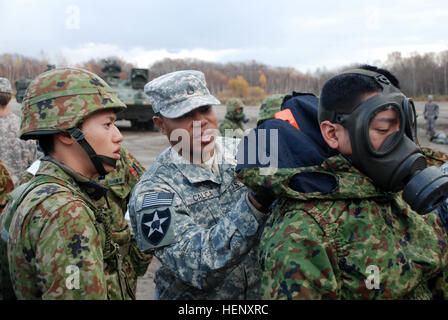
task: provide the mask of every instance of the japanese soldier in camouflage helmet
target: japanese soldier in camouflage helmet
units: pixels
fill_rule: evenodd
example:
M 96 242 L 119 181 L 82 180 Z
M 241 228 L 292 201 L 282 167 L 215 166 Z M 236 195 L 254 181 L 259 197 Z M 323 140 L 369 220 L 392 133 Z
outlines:
M 31 82 L 23 102 L 23 117 L 20 131 L 22 139 L 37 139 L 45 155 L 35 177 L 13 192 L 1 218 L 2 240 L 7 242 L 9 267 L 15 294 L 18 299 L 132 299 L 133 294 L 123 269 L 123 260 L 129 252 L 130 240 L 130 229 L 120 240 L 112 235 L 111 221 L 124 218 L 120 211 L 97 206 L 96 202 L 106 196 L 107 189 L 92 179 L 98 176 L 102 176 L 114 170 L 116 161 L 120 158 L 122 135 L 115 125 L 116 113 L 126 107 L 103 80 L 96 75 L 83 69 L 63 68 L 51 70 L 41 74 Z
M 244 110 L 244 104 L 240 99 L 236 98 L 232 98 L 227 102 L 225 119 L 221 122 L 219 126 L 219 130 L 222 136 L 240 138 L 244 136 L 244 128 L 243 123 L 249 122 L 249 120 L 244 113 L 243 108 Z
M 265 121 L 269 119 L 273 119 L 274 118 L 274 114 L 280 111 L 281 109 L 282 102 L 285 95 L 283 94 L 274 94 L 264 99 L 260 107 L 256 125 L 258 126 L 260 125 Z
M 220 103 L 207 89 L 204 74 L 198 71 L 188 70 L 170 73 L 157 78 L 146 84 L 145 92 L 153 107 L 155 114 L 154 120 L 160 131 L 169 139 L 171 146 L 156 159 L 134 188 L 129 205 L 131 220 L 141 251 L 155 254 L 162 264 L 155 276 L 156 289 L 155 297 L 161 299 L 259 299 L 259 288 L 258 267 L 255 248 L 258 242 L 258 236 L 267 217 L 264 207 L 250 195 L 247 188 L 235 179 L 236 151 L 235 139 L 217 136 L 217 118 L 212 106 Z M 180 143 L 192 147 L 185 150 L 179 148 Z

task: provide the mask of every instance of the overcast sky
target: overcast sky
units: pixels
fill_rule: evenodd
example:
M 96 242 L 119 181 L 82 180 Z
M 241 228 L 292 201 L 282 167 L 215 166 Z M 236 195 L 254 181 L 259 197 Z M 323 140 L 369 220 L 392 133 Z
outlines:
M 146 1 L 60 0 L 0 0 L 0 21 L 2 38 L 0 42 L 0 53 L 16 53 L 39 58 L 43 50 L 52 63 L 58 64 L 64 56 L 71 65 L 93 58 L 100 58 L 115 55 L 140 67 L 148 67 L 156 61 L 166 57 L 177 58 L 191 57 L 214 62 L 245 61 L 253 60 L 272 66 L 293 67 L 302 72 L 313 71 L 320 66 L 331 69 L 353 63 L 375 63 L 386 60 L 387 54 L 399 50 L 405 57 L 413 52 L 424 53 L 448 50 L 448 0 L 439 0 L 338 1 L 316 0 L 312 1 L 270 0 L 153 0 Z

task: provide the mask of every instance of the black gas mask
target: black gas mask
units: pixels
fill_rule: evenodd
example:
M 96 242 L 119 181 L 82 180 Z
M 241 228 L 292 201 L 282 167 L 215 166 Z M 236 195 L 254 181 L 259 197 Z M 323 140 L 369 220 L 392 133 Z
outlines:
M 360 170 L 373 180 L 375 185 L 386 191 L 397 192 L 403 190 L 403 199 L 410 205 L 412 209 L 420 214 L 425 214 L 435 209 L 448 195 L 448 175 L 444 175 L 440 169 L 434 166 L 427 168 L 426 159 L 417 144 L 417 129 L 415 107 L 413 101 L 405 96 L 383 75 L 370 71 L 358 69 L 345 72 L 365 75 L 373 78 L 383 88 L 382 92 L 368 99 L 362 103 L 350 114 L 344 114 L 329 110 L 324 110 L 326 117 L 332 112 L 333 122 L 341 124 L 349 133 L 352 149 L 351 162 Z M 375 139 L 380 136 L 380 140 L 386 137 L 379 146 Z

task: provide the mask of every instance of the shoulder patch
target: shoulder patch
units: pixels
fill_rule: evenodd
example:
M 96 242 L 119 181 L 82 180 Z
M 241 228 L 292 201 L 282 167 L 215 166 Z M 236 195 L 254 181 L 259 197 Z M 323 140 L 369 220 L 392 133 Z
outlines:
M 165 237 L 171 223 L 171 212 L 169 208 L 163 210 L 157 209 L 146 212 L 143 213 L 141 219 L 141 230 L 142 236 L 150 245 L 155 246 L 159 245 Z
M 144 208 L 148 208 L 160 206 L 169 206 L 173 203 L 174 193 L 166 193 L 160 192 L 158 193 L 151 193 L 145 194 L 142 203 L 142 209 Z

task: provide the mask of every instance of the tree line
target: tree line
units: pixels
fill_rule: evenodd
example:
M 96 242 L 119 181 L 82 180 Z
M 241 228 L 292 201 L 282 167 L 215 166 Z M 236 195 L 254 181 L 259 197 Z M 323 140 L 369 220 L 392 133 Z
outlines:
M 318 95 L 325 81 L 340 72 L 356 66 L 355 64 L 332 70 L 324 68 L 305 73 L 289 67 L 273 67 L 256 61 L 220 63 L 203 61 L 196 59 L 173 59 L 165 58 L 149 66 L 149 81 L 168 72 L 191 69 L 202 71 L 205 75 L 210 91 L 224 102 L 231 97 L 240 97 L 247 103 L 258 103 L 266 96 L 274 93 L 309 92 Z M 414 53 L 404 58 L 400 52 L 394 52 L 388 55 L 387 59 L 377 65 L 389 70 L 398 77 L 403 92 L 408 96 L 421 99 L 430 94 L 440 98 L 444 96 L 448 99 L 448 50 L 438 53 Z M 21 54 L 0 54 L 0 76 L 9 78 L 14 85 L 15 81 L 21 79 L 31 79 L 47 69 L 48 59 L 44 57 L 38 58 L 26 57 Z M 91 59 L 76 66 L 87 69 L 103 77 L 104 59 Z M 126 79 L 129 75 L 133 65 L 117 57 L 107 57 L 107 59 L 116 60 L 122 66 L 121 78 Z M 57 65 L 62 68 L 66 65 Z M 60 59 L 65 64 L 65 59 Z

